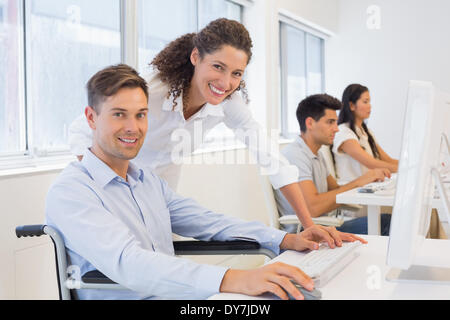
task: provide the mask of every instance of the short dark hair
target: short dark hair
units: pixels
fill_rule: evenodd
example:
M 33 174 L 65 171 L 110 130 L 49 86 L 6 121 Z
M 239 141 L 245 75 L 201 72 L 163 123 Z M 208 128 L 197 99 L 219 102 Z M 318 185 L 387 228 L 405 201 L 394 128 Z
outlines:
M 91 77 L 86 86 L 88 98 L 88 104 L 98 113 L 100 112 L 99 105 L 108 97 L 115 95 L 121 88 L 141 88 L 144 92 L 148 101 L 148 88 L 147 83 L 138 73 L 135 69 L 125 64 L 119 64 L 104 68 Z
M 317 121 L 325 115 L 325 110 L 328 109 L 336 110 L 340 110 L 342 106 L 341 102 L 337 99 L 327 94 L 316 94 L 307 97 L 299 103 L 296 113 L 297 119 L 299 123 L 301 132 L 306 132 L 306 118 L 310 117 Z

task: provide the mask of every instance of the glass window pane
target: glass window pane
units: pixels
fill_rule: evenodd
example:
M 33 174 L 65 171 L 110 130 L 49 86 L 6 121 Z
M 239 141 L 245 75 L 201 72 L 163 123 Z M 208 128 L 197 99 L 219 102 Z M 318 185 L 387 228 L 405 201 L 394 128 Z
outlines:
M 306 40 L 307 42 L 307 91 L 308 95 L 322 93 L 322 79 L 323 74 L 322 65 L 322 42 L 323 40 L 313 35 L 307 34 Z
M 323 39 L 312 35 L 302 30 L 282 22 L 280 23 L 281 69 L 282 86 L 281 91 L 282 108 L 281 123 L 283 134 L 287 136 L 297 135 L 299 130 L 298 122 L 296 118 L 296 110 L 299 102 L 307 96 L 323 92 Z
M 209 23 L 209 22 L 217 19 L 223 17 L 242 22 L 241 13 L 241 6 L 237 4 L 228 1 L 220 0 L 199 0 L 199 29 L 201 29 Z
M 285 77 L 286 92 L 284 112 L 287 112 L 286 121 L 287 119 L 287 132 L 298 132 L 298 123 L 295 116 L 297 107 L 299 102 L 306 97 L 306 91 L 305 46 L 305 32 L 297 29 L 290 26 L 286 26 L 286 42 L 284 46 L 286 54 L 285 68 L 282 69 L 287 73 Z
M 140 0 L 138 3 L 138 21 L 139 25 L 138 29 L 139 53 L 139 71 L 145 73 L 148 69 L 148 65 L 159 52 L 170 42 L 174 40 L 183 34 L 197 31 L 197 0 Z
M 120 63 L 120 0 L 98 0 L 94 1 L 86 0 L 32 0 L 25 2 L 27 7 L 25 12 L 27 24 L 26 34 L 27 44 L 27 100 L 28 112 L 32 125 L 30 139 L 32 147 L 36 150 L 44 152 L 54 150 L 67 149 L 67 131 L 70 124 L 84 109 L 87 104 L 85 85 L 89 78 L 100 69 L 111 64 Z
M 23 51 L 21 48 L 21 35 L 20 10 L 19 1 L 13 0 L 0 0 L 0 154 L 9 154 L 21 152 L 25 152 L 25 132 L 24 123 L 23 102 L 21 89 L 22 85 L 22 79 L 19 66 L 22 64 Z

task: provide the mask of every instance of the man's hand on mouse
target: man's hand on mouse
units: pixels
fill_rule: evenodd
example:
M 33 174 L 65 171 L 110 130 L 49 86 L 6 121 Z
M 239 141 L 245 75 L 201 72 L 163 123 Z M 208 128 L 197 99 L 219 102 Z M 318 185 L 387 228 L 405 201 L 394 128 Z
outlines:
M 300 269 L 294 266 L 279 262 L 275 262 L 257 269 L 246 270 L 228 269 L 224 276 L 220 288 L 220 292 L 226 292 L 239 293 L 249 295 L 260 295 L 267 292 L 271 292 L 282 299 L 289 299 L 288 293 L 296 299 L 303 300 L 304 296 L 302 294 L 291 281 L 292 280 L 310 292 L 314 289 L 314 281 Z M 287 249 L 300 251 L 307 250 L 318 250 L 320 242 L 326 242 L 330 248 L 341 247 L 343 242 L 351 242 L 359 240 L 363 243 L 368 243 L 365 240 L 353 234 L 340 232 L 333 227 L 327 227 L 314 225 L 297 234 L 287 234 L 284 238 L 280 245 L 280 249 Z
M 317 250 L 321 242 L 327 243 L 330 248 L 341 247 L 343 242 L 350 242 L 359 241 L 362 243 L 367 243 L 367 241 L 353 234 L 341 232 L 337 231 L 335 227 L 327 227 L 318 225 L 314 225 L 297 234 L 287 234 L 280 245 L 280 249 L 285 250 L 294 250 L 298 251 L 311 250 Z
M 248 295 L 260 295 L 267 292 L 270 292 L 285 300 L 289 300 L 288 293 L 298 300 L 302 300 L 305 298 L 290 280 L 291 279 L 305 288 L 310 291 L 314 289 L 314 284 L 313 280 L 297 267 L 280 262 L 275 262 L 257 269 L 247 270 L 228 269 L 224 276 L 220 288 L 220 292 L 227 292 L 240 293 Z

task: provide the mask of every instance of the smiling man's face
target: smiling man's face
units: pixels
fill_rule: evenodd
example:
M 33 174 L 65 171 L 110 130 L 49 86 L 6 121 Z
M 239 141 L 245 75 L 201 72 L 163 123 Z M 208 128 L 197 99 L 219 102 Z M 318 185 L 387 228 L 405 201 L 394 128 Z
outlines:
M 143 144 L 148 126 L 147 112 L 148 114 L 147 98 L 143 90 L 140 87 L 136 88 L 122 88 L 115 94 L 107 98 L 97 107 L 98 113 L 92 107 L 87 107 L 85 112 L 90 126 L 93 131 L 93 143 L 91 151 L 103 161 L 112 167 L 119 162 L 131 160 L 136 157 Z

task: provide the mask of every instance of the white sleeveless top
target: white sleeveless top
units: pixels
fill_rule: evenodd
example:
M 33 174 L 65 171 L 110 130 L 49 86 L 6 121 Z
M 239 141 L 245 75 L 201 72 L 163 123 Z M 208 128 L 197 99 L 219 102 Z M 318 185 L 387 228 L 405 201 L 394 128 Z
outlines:
M 336 133 L 332 150 L 335 160 L 337 179 L 338 183 L 342 185 L 356 179 L 367 172 L 369 169 L 346 153 L 338 151 L 339 147 L 346 141 L 352 139 L 358 141 L 359 144 L 369 155 L 374 156 L 368 140 L 368 136 L 362 128 L 357 127 L 355 128 L 358 136 L 351 130 L 348 123 L 339 124 L 339 132 Z M 374 137 L 373 132 L 369 129 L 370 134 Z

